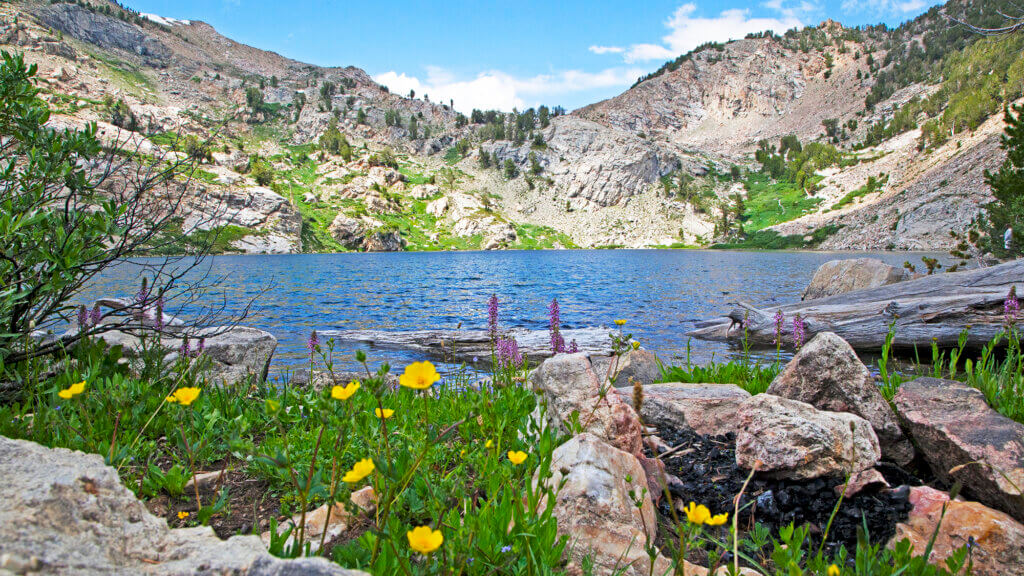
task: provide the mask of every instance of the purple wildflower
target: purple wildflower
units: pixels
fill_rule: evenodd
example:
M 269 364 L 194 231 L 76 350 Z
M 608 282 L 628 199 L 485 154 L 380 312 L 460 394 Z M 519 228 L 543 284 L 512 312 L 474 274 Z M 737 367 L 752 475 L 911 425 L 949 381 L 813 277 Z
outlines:
M 498 312 L 499 302 L 498 297 L 493 293 L 488 302 L 488 330 L 490 339 L 492 343 L 497 341 L 498 335 Z
M 794 344 L 797 349 L 802 347 L 805 337 L 805 324 L 799 313 L 794 317 L 793 324 L 793 334 Z
M 560 309 L 557 299 L 553 299 L 549 306 L 549 329 L 552 354 L 565 353 L 565 344 L 564 339 L 560 333 Z
M 775 329 L 775 338 L 772 344 L 781 345 L 782 340 L 781 336 L 782 336 L 784 321 L 785 320 L 783 312 L 780 310 L 775 313 L 774 317 Z
M 512 546 L 510 545 L 506 545 L 501 548 L 501 553 L 507 553 L 512 550 Z
M 78 311 L 77 320 L 80 331 L 81 330 L 87 329 L 89 320 L 87 309 L 83 304 Z
M 140 306 L 144 306 L 147 302 L 149 298 L 150 294 L 150 290 L 148 286 L 147 279 L 143 278 L 142 284 L 135 296 L 135 300 L 136 304 Z
M 503 368 L 517 367 L 521 366 L 524 361 L 517 342 L 514 338 L 500 338 L 496 344 L 496 348 L 499 365 Z
M 203 354 L 205 349 L 205 338 L 200 338 L 196 348 L 193 353 L 193 357 L 197 357 Z
M 577 343 L 574 338 L 572 339 L 569 346 L 568 353 L 573 354 L 577 353 L 579 351 Z
M 91 312 L 90 322 L 92 326 L 98 326 L 102 319 L 102 314 L 99 303 L 96 303 L 93 308 Z
M 320 344 L 317 333 L 314 329 L 307 341 L 307 347 L 311 355 L 319 348 Z
M 1011 327 L 1015 325 L 1020 313 L 1020 303 L 1017 297 L 1015 286 L 1011 286 L 1011 288 L 1004 303 L 1004 320 L 1007 326 Z
M 183 358 L 188 358 L 192 356 L 192 354 L 189 340 L 187 336 L 185 336 L 180 347 L 179 352 L 179 356 Z

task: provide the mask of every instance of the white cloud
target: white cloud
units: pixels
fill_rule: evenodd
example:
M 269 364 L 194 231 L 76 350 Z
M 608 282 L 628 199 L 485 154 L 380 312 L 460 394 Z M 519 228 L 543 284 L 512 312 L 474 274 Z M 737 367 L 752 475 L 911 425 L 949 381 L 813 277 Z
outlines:
M 621 53 L 625 62 L 630 64 L 671 59 L 687 52 L 706 42 L 722 42 L 742 38 L 750 33 L 771 30 L 780 34 L 791 28 L 803 26 L 802 17 L 818 11 L 818 5 L 808 0 L 802 0 L 795 6 L 787 5 L 785 0 L 765 0 L 761 6 L 778 13 L 778 17 L 751 17 L 748 9 L 732 9 L 723 11 L 713 17 L 696 17 L 697 5 L 691 2 L 681 5 L 665 23 L 670 32 L 662 38 L 662 44 L 646 43 L 633 44 L 627 48 L 612 46 L 592 46 L 588 49 L 596 54 Z M 906 2 L 918 2 L 924 0 L 902 0 Z
M 390 71 L 374 76 L 375 81 L 388 87 L 393 93 L 405 95 L 414 89 L 418 97 L 427 94 L 432 101 L 443 102 L 454 100 L 456 109 L 466 114 L 474 108 L 509 111 L 513 108 L 523 109 L 541 104 L 558 105 L 558 97 L 572 93 L 612 87 L 627 87 L 647 71 L 639 68 L 615 67 L 592 73 L 578 70 L 571 70 L 528 77 L 518 77 L 499 71 L 486 71 L 470 79 L 457 79 L 448 71 L 435 67 L 428 67 L 426 79 Z
M 588 48 L 590 52 L 601 55 L 609 53 L 621 53 L 625 51 L 625 48 L 618 46 L 607 46 L 593 45 Z
M 926 0 L 844 0 L 842 4 L 842 9 L 847 12 L 882 14 L 904 14 L 920 11 L 931 4 Z

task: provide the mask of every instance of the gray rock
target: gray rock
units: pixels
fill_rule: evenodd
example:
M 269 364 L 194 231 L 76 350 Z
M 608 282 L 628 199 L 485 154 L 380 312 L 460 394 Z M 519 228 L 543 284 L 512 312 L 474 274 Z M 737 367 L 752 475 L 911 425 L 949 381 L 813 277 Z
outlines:
M 842 294 L 856 290 L 873 288 L 902 281 L 910 278 L 904 268 L 897 268 L 873 258 L 858 258 L 854 259 L 833 260 L 822 264 L 817 270 L 808 286 L 803 293 L 802 300 L 809 300 Z
M 225 541 L 220 541 L 209 527 L 169 529 L 165 521 L 151 515 L 145 507 L 120 481 L 115 470 L 104 464 L 101 456 L 61 449 L 50 449 L 31 442 L 0 437 L 0 459 L 4 464 L 4 481 L 0 483 L 0 542 L 6 568 L 20 566 L 33 569 L 32 574 L 121 575 L 150 574 L 163 576 L 233 574 L 253 576 L 284 576 L 296 574 L 327 576 L 367 576 L 362 572 L 344 569 L 322 558 L 278 559 L 268 553 L 257 536 L 235 536 Z
M 370 234 L 366 237 L 363 244 L 365 251 L 370 252 L 381 252 L 402 251 L 407 243 L 398 231 L 378 231 Z
M 736 447 L 736 459 L 738 466 L 749 470 L 755 468 L 765 476 L 789 479 L 808 479 L 826 476 L 851 474 L 873 467 L 881 456 L 877 438 L 869 423 L 861 417 L 852 414 L 821 411 L 809 404 L 768 394 L 760 394 L 750 398 L 740 407 Z
M 342 214 L 338 214 L 329 226 L 328 231 L 334 239 L 347 249 L 356 249 L 362 246 L 365 236 L 362 223 L 357 219 Z
M 644 386 L 644 400 L 641 410 L 644 424 L 661 429 L 691 429 L 700 434 L 711 435 L 721 435 L 736 431 L 737 415 L 740 407 L 750 394 L 738 386 L 731 384 L 703 384 L 664 383 Z
M 159 40 L 143 33 L 136 27 L 117 19 L 97 12 L 93 12 L 74 4 L 54 4 L 39 9 L 38 16 L 45 25 L 75 38 L 103 48 L 124 50 L 141 56 L 152 66 L 164 67 L 171 63 L 173 52 Z
M 870 373 L 847 342 L 832 332 L 824 332 L 817 335 L 799 351 L 772 383 L 766 392 L 810 404 L 821 410 L 852 413 L 869 421 L 879 439 L 883 457 L 901 465 L 907 465 L 914 457 L 914 449 L 901 430 L 895 414 L 883 396 Z
M 591 360 L 599 377 L 603 379 L 611 379 L 612 385 L 618 387 L 631 387 L 634 380 L 644 386 L 652 384 L 661 378 L 661 370 L 656 355 L 646 350 L 631 350 L 619 357 L 618 362 L 612 357 L 592 358 Z
M 998 413 L 989 406 L 981 392 L 961 382 L 931 378 L 919 378 L 902 385 L 894 400 L 901 421 L 936 477 L 946 483 L 961 482 L 965 494 L 1009 514 L 1019 520 L 1024 520 L 1024 496 L 1021 491 L 1024 486 L 1024 426 Z

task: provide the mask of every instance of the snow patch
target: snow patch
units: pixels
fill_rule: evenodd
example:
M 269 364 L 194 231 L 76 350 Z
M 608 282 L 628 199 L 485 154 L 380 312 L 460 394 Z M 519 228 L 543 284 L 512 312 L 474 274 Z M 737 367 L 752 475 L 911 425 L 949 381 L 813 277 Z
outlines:
M 188 25 L 192 22 L 188 20 L 183 20 L 165 17 L 153 14 L 142 13 L 141 16 L 146 19 L 161 25 L 170 27 L 176 25 Z

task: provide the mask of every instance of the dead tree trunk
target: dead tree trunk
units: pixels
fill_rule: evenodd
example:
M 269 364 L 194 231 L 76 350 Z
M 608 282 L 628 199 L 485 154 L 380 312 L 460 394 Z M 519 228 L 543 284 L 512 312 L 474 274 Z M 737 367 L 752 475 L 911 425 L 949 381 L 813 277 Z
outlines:
M 1004 327 L 1003 305 L 1012 286 L 1024 283 L 1024 259 L 995 266 L 961 272 L 931 275 L 919 279 L 767 309 L 759 309 L 741 302 L 724 317 L 700 323 L 687 335 L 704 340 L 739 342 L 742 338 L 744 321 L 748 339 L 754 346 L 774 346 L 776 335 L 775 313 L 783 311 L 782 337 L 784 348 L 792 345 L 793 319 L 798 313 L 805 322 L 807 339 L 823 331 L 831 331 L 842 337 L 858 350 L 875 351 L 882 349 L 890 324 L 895 322 L 896 346 L 902 348 L 927 347 L 934 341 L 941 347 L 955 346 L 962 330 L 968 329 L 968 347 L 977 348 L 989 342 Z

